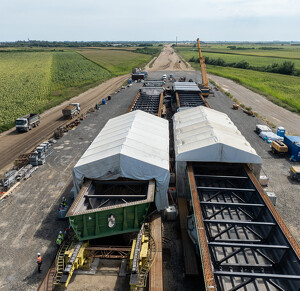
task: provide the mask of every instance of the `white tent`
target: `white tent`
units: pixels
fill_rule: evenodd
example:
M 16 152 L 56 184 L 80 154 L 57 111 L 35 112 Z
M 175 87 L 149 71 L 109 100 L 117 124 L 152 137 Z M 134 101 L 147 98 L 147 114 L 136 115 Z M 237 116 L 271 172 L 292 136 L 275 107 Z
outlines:
M 176 113 L 173 118 L 174 126 L 174 136 L 176 161 L 189 161 L 238 163 L 261 164 L 262 160 L 233 123 L 226 114 L 201 106 Z
M 185 192 L 184 188 L 187 181 L 185 175 L 186 162 L 210 162 L 231 163 L 252 164 L 257 172 L 259 173 L 262 162 L 261 158 L 251 146 L 226 114 L 217 111 L 203 106 L 199 106 L 176 113 L 173 117 L 174 139 L 175 157 L 176 163 L 177 189 L 178 193 Z
M 168 122 L 165 120 L 147 113 L 137 110 L 109 120 L 95 139 L 77 163 L 73 169 L 73 178 L 76 189 L 78 193 L 83 182 L 84 178 L 100 180 L 113 180 L 122 177 L 139 180 L 156 180 L 156 193 L 155 202 L 158 210 L 162 210 L 168 206 L 167 192 L 169 181 L 169 137 Z
M 200 90 L 196 83 L 194 82 L 174 82 L 173 86 L 173 90 L 176 91 L 189 91 L 200 92 Z

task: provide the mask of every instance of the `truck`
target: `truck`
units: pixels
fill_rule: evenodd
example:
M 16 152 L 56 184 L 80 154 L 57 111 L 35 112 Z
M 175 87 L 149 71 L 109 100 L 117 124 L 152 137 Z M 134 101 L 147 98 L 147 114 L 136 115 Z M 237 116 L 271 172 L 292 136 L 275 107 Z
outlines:
M 71 119 L 76 116 L 80 113 L 80 104 L 78 103 L 70 103 L 69 105 L 65 107 L 62 111 L 64 117 L 70 119 Z
M 38 126 L 40 123 L 40 118 L 39 114 L 35 113 L 30 113 L 20 118 L 16 119 L 15 123 L 17 132 L 27 132 L 33 128 L 34 127 Z

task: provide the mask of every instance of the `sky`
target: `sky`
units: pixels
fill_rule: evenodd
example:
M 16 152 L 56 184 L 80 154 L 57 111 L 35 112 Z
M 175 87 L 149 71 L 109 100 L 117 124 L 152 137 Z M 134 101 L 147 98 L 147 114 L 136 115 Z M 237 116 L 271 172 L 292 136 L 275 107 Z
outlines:
M 195 40 L 198 36 L 201 41 L 300 41 L 300 0 L 205 0 L 175 0 L 169 1 L 157 0 L 139 1 L 125 0 L 50 0 L 46 1 L 40 0 L 2 0 L 1 6 L 0 29 L 0 41 L 35 40 L 64 41 L 175 41 L 177 36 L 179 41 L 188 40 Z

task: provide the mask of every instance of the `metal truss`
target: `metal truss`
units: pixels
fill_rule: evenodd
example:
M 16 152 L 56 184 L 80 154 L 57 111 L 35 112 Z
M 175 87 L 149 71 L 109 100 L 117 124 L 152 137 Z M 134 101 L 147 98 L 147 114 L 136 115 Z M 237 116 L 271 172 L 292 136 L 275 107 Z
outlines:
M 227 166 L 215 168 L 195 163 L 192 166 L 193 177 L 189 176 L 191 187 L 194 191 L 193 203 L 200 203 L 200 208 L 194 208 L 195 221 L 201 222 L 205 231 L 207 247 L 209 251 L 215 283 L 217 290 L 298 290 L 300 286 L 300 260 L 280 227 L 245 170 L 240 166 Z M 201 231 L 197 224 L 199 240 L 201 240 Z M 200 250 L 203 250 L 203 246 L 199 245 Z

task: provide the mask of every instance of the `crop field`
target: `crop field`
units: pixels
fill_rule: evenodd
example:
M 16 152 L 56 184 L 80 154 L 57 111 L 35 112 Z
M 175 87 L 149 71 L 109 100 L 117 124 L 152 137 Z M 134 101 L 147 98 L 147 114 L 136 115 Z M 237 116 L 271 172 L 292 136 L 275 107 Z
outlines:
M 250 89 L 268 97 L 273 102 L 294 112 L 300 113 L 300 77 L 265 72 L 227 67 L 207 65 L 207 72 L 227 78 L 228 78 L 249 88 Z M 191 48 L 176 48 L 177 52 L 188 61 L 192 56 L 199 58 L 198 52 L 192 51 Z M 195 69 L 200 70 L 200 64 L 193 62 L 189 62 Z M 282 59 L 269 57 L 271 63 Z M 265 51 L 265 55 L 268 55 L 269 51 Z M 241 54 L 234 57 L 240 58 Z M 205 57 L 205 52 L 202 53 Z M 298 54 L 299 53 L 295 53 L 294 56 Z
M 110 71 L 113 75 L 120 75 L 130 73 L 133 68 L 145 65 L 147 63 L 151 60 L 152 56 L 150 55 L 142 54 L 133 52 L 129 49 L 125 48 L 126 49 L 98 49 L 92 48 L 94 49 L 83 49 L 77 50 L 80 54 Z
M 236 45 L 228 44 L 201 44 L 201 48 L 203 52 L 209 52 L 220 53 L 245 55 L 258 56 L 267 56 L 272 57 L 285 58 L 300 59 L 300 46 L 282 45 L 258 44 L 234 44 Z M 191 46 L 179 46 L 178 49 L 180 50 L 184 49 L 185 50 L 198 52 L 197 47 L 189 45 Z M 237 49 L 230 49 L 233 45 Z
M 101 82 L 106 80 L 112 75 L 109 71 L 90 61 L 81 55 L 73 51 L 68 51 L 64 52 L 53 52 L 52 74 L 51 91 L 53 96 L 64 96 L 69 95 L 67 91 L 71 88 L 80 88 L 93 83 L 97 82 Z
M 204 57 L 207 57 L 215 59 L 221 58 L 227 63 L 231 63 L 243 61 L 247 61 L 250 66 L 260 67 L 265 66 L 272 65 L 272 63 L 276 63 L 280 64 L 286 61 L 289 61 L 295 63 L 295 68 L 300 70 L 300 51 L 281 51 L 281 56 L 275 56 L 274 54 L 278 55 L 278 51 L 274 52 L 273 50 L 269 51 L 266 50 L 257 52 L 253 50 L 241 51 L 237 50 L 221 49 L 211 50 L 213 49 L 206 50 L 206 47 L 203 47 L 202 52 Z M 183 56 L 187 61 L 193 57 L 198 58 L 199 56 L 198 50 L 191 48 L 179 48 L 177 49 Z
M 10 128 L 16 118 L 31 112 L 35 112 L 44 107 L 47 103 L 51 88 L 51 75 L 52 53 L 42 52 L 44 53 L 16 53 L 1 53 L 0 68 L 0 132 Z
M 85 90 L 91 84 L 95 85 L 106 80 L 112 76 L 110 72 L 98 65 L 88 60 L 74 51 L 56 52 L 44 51 L 46 52 L 2 52 L 0 62 L 0 132 L 4 131 L 14 126 L 14 120 L 26 114 L 36 112 L 40 113 L 45 110 L 54 106 Z

